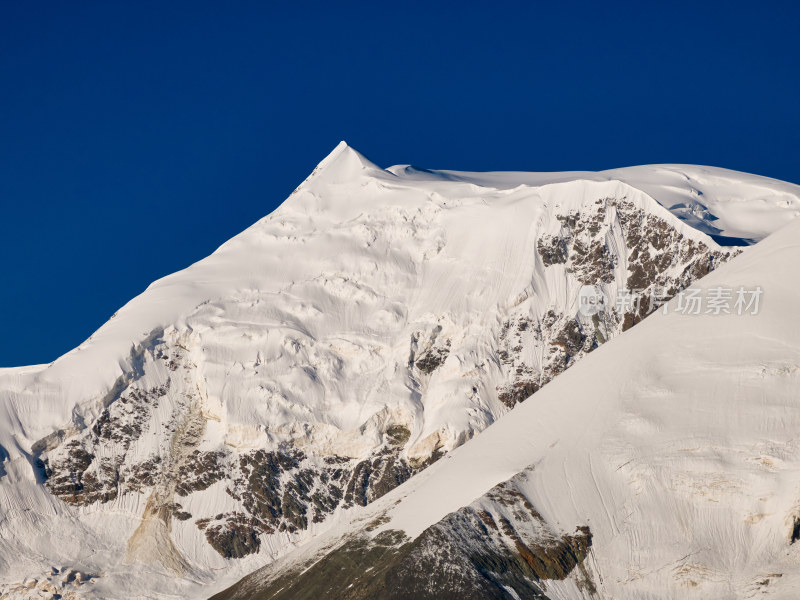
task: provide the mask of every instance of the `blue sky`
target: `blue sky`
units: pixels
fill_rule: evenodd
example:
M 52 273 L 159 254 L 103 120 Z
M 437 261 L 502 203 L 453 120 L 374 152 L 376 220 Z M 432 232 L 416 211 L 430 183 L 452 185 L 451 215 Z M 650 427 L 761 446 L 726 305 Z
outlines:
M 48 362 L 82 342 L 118 308 L 153 281 L 206 256 L 226 240 L 274 209 L 342 138 L 382 166 L 400 163 L 464 170 L 590 170 L 659 162 L 709 164 L 800 182 L 800 85 L 796 3 L 675 2 L 665 3 L 536 2 L 446 3 L 325 3 L 195 2 L 5 2 L 0 5 L 0 262 L 2 272 L 0 366 Z

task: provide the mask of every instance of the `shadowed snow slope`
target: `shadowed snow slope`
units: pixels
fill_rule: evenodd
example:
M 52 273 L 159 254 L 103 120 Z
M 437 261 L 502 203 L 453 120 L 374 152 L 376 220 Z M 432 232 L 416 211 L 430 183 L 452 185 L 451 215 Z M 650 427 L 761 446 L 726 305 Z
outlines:
M 450 574 L 477 572 L 478 559 L 496 537 L 510 536 L 509 548 L 530 550 L 528 566 L 563 539 L 572 543 L 568 576 L 543 570 L 526 582 L 507 585 L 510 561 L 481 562 L 480 582 L 496 584 L 497 595 L 467 587 L 460 597 L 532 598 L 542 591 L 552 598 L 800 598 L 800 544 L 794 544 L 800 529 L 800 338 L 800 222 L 794 222 L 702 280 L 698 287 L 759 286 L 764 290 L 758 315 L 707 315 L 656 314 L 559 377 L 464 446 L 368 508 L 358 521 L 373 524 L 361 532 L 380 551 L 392 531 L 396 551 L 372 568 L 383 577 L 414 585 L 408 566 L 422 554 L 419 541 L 436 535 L 473 545 L 463 563 L 450 564 Z M 251 576 L 225 597 L 257 598 L 278 575 L 327 554 L 334 558 L 353 547 L 355 524 L 348 524 L 278 565 Z M 418 598 L 448 597 L 432 571 L 444 547 L 425 549 L 425 560 L 414 564 L 428 575 L 429 587 Z M 331 557 L 302 574 L 305 585 L 315 585 L 314 571 L 329 565 Z M 473 513 L 481 536 L 465 536 L 465 525 Z M 536 524 L 522 545 L 519 521 Z M 357 588 L 366 576 L 353 569 L 349 581 Z M 442 586 L 463 584 L 467 575 L 448 580 L 443 574 Z M 572 533 L 590 536 L 590 552 Z M 402 598 L 400 591 L 371 597 Z
M 718 169 L 675 166 L 638 167 L 594 174 L 459 173 L 396 167 L 384 170 L 341 143 L 278 209 L 191 267 L 155 282 L 78 347 L 49 365 L 0 370 L 0 594 L 31 576 L 43 586 L 55 585 L 51 566 L 96 575 L 96 583 L 80 593 L 120 598 L 202 596 L 281 556 L 353 516 L 411 478 L 433 482 L 426 470 L 480 432 L 599 347 L 641 321 L 650 309 L 610 307 L 601 317 L 578 314 L 578 291 L 591 284 L 610 298 L 630 287 L 672 296 L 742 251 L 717 244 L 720 237 L 758 239 L 797 215 L 798 186 Z M 602 449 L 631 462 L 613 477 L 640 477 L 644 485 L 674 463 L 638 466 L 635 448 L 658 442 L 664 415 L 624 417 L 613 412 L 622 446 Z M 550 420 L 549 431 L 582 423 L 600 398 L 580 396 L 600 387 L 592 374 L 576 398 L 562 398 L 554 409 L 525 408 Z M 669 320 L 665 330 L 705 326 L 754 327 L 758 319 Z M 745 463 L 766 478 L 782 467 L 783 445 L 762 449 L 769 461 Z M 480 478 L 450 505 L 441 504 L 422 524 L 479 496 L 490 481 Z M 475 463 L 501 482 L 519 468 L 513 453 L 499 462 Z M 651 369 L 642 389 L 630 389 L 632 405 L 640 393 L 667 394 L 658 384 L 661 372 Z M 675 475 L 675 489 L 697 487 L 692 452 L 685 452 L 688 472 Z M 708 346 L 695 334 L 675 359 L 676 368 Z M 603 381 L 647 358 L 645 352 L 605 372 Z M 618 480 L 598 478 L 600 493 L 607 506 Z M 765 508 L 759 522 L 761 529 L 785 517 Z M 577 503 L 561 492 L 551 497 L 565 509 Z M 705 494 L 713 498 L 731 488 L 722 482 Z M 399 513 L 396 518 L 413 534 L 415 525 Z M 744 368 L 729 378 L 757 377 Z M 766 289 L 765 307 L 780 294 Z M 520 442 L 524 452 L 539 434 Z M 596 548 L 608 538 L 598 529 Z

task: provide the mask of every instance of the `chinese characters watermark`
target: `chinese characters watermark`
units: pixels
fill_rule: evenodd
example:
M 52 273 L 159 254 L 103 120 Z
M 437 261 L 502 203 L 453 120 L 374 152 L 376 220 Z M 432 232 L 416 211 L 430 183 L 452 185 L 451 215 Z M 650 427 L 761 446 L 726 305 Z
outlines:
M 648 290 L 634 289 L 622 289 L 617 292 L 613 305 L 618 314 L 634 313 L 638 315 L 644 305 L 648 314 L 660 309 L 665 315 L 671 310 L 675 313 L 687 315 L 698 315 L 702 314 L 715 315 L 758 315 L 760 308 L 760 302 L 763 291 L 761 287 L 747 288 L 743 286 L 736 288 L 720 286 L 706 289 L 692 287 L 679 291 L 675 296 L 675 302 L 671 305 L 667 304 L 670 299 L 666 289 L 654 287 Z M 609 300 L 597 286 L 584 286 L 579 290 L 578 309 L 583 316 L 591 316 L 602 312 L 611 306 Z

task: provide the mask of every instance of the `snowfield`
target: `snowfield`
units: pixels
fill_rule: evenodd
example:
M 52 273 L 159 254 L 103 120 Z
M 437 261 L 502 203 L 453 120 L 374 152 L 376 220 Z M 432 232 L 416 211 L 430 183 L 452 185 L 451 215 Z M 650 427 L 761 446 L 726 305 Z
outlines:
M 678 217 L 694 227 L 727 243 L 756 242 L 778 229 L 800 213 L 800 203 L 797 196 L 797 185 L 781 181 L 715 167 L 664 164 L 630 167 L 597 172 L 533 173 L 488 173 L 434 172 L 433 177 L 447 176 L 455 180 L 472 182 L 482 186 L 512 187 L 520 185 L 537 186 L 578 180 L 597 181 L 621 181 L 646 193 Z M 425 177 L 425 172 L 419 173 L 412 167 L 393 167 L 389 170 L 401 176 Z
M 506 586 L 504 598 L 530 597 L 535 588 L 553 598 L 798 598 L 800 590 L 800 454 L 800 318 L 800 270 L 789 266 L 800 262 L 800 222 L 794 222 L 700 281 L 703 290 L 736 285 L 761 286 L 765 293 L 758 314 L 677 315 L 674 299 L 666 315 L 659 312 L 564 373 L 475 438 L 369 507 L 353 521 L 342 525 L 277 564 L 245 580 L 229 598 L 250 598 L 259 590 L 276 591 L 269 583 L 300 565 L 306 585 L 317 585 L 314 574 L 326 555 L 335 556 L 360 528 L 363 535 L 378 540 L 388 532 L 403 532 L 406 545 L 438 526 L 462 545 L 466 537 L 457 517 L 474 512 L 486 523 L 516 518 L 540 528 L 530 538 L 553 532 L 566 538 L 583 527 L 591 534 L 591 551 L 581 558 L 581 565 L 562 579 L 542 579 L 534 588 Z M 449 574 L 432 570 L 436 562 L 429 557 L 416 565 L 430 581 Z M 470 549 L 473 559 L 495 534 L 486 527 Z M 468 572 L 474 566 L 451 561 L 448 570 Z M 355 568 L 349 575 L 356 584 L 365 576 Z M 526 500 L 533 517 L 518 514 Z M 462 597 L 480 597 L 467 588 Z
M 447 514 L 471 503 L 493 486 L 530 467 L 523 491 L 549 524 L 570 534 L 577 525 L 589 525 L 594 539 L 590 567 L 602 598 L 724 598 L 745 597 L 768 585 L 772 597 L 795 598 L 800 594 L 800 546 L 791 543 L 800 519 L 800 323 L 800 270 L 786 266 L 800 264 L 800 223 L 794 223 L 701 281 L 703 288 L 743 284 L 764 289 L 762 311 L 757 315 L 703 315 L 657 314 L 554 380 L 542 391 L 443 461 L 396 491 L 404 500 L 387 514 L 392 518 L 378 530 L 397 527 L 414 537 Z M 583 597 L 569 586 L 552 584 L 555 598 Z M 386 504 L 396 501 L 395 495 L 385 497 Z
M 0 592 L 19 599 L 37 593 L 113 598 L 207 597 L 267 563 L 292 564 L 401 500 L 373 533 L 399 529 L 412 540 L 450 514 L 483 498 L 490 488 L 525 472 L 516 484 L 552 531 L 571 534 L 580 525 L 591 529 L 591 555 L 580 563 L 599 597 L 745 597 L 750 589 L 791 595 L 796 547 L 790 544 L 798 503 L 794 433 L 798 383 L 797 244 L 800 186 L 720 169 L 675 165 L 642 166 L 597 173 L 463 173 L 398 166 L 382 170 L 342 142 L 281 207 L 188 269 L 159 280 L 121 309 L 83 344 L 51 364 L 0 370 Z M 762 286 L 762 312 L 755 316 L 646 316 L 647 311 L 608 311 L 600 320 L 578 314 L 578 290 L 593 284 L 609 298 L 630 287 L 676 291 L 700 281 L 703 285 Z M 583 597 L 575 573 L 544 585 L 553 598 Z M 749 249 L 730 247 L 759 240 L 781 229 Z

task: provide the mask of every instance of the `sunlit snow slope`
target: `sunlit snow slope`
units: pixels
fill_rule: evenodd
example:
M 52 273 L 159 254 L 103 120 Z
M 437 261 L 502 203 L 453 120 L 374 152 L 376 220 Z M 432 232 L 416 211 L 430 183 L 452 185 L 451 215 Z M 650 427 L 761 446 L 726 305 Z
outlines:
M 758 239 L 797 215 L 799 187 L 758 177 L 703 167 L 638 167 L 597 174 L 453 173 L 396 167 L 384 171 L 342 143 L 279 208 L 203 260 L 155 283 L 125 306 L 83 344 L 50 365 L 0 370 L 0 590 L 29 578 L 60 590 L 72 570 L 96 581 L 79 587 L 81 594 L 117 597 L 201 596 L 290 551 L 293 546 L 322 533 L 425 470 L 592 352 L 642 320 L 650 308 L 608 310 L 600 318 L 578 315 L 577 294 L 582 285 L 593 285 L 611 298 L 626 287 L 674 294 L 729 260 L 741 250 L 718 245 L 711 237 Z
M 659 313 L 582 361 L 465 445 L 366 509 L 359 517 L 272 567 L 253 575 L 219 598 L 304 598 L 319 594 L 342 598 L 532 598 L 547 594 L 550 599 L 735 598 L 800 598 L 800 494 L 800 267 L 800 222 L 794 222 L 699 282 L 703 289 L 744 285 L 765 290 L 758 315 L 688 315 Z
M 800 203 L 797 185 L 786 182 L 715 167 L 664 164 L 630 167 L 596 172 L 533 173 L 471 173 L 451 171 L 425 171 L 406 166 L 392 167 L 391 171 L 401 176 L 420 178 L 428 176 L 435 178 L 448 177 L 454 180 L 508 188 L 523 184 L 535 186 L 570 181 L 578 179 L 594 181 L 620 180 L 650 195 L 671 212 L 694 227 L 712 236 L 725 246 L 756 242 L 800 214 Z

